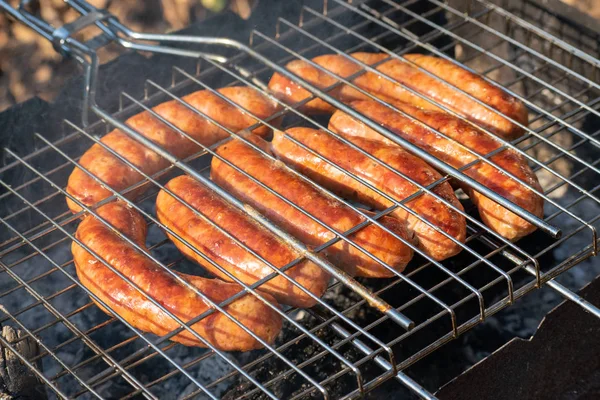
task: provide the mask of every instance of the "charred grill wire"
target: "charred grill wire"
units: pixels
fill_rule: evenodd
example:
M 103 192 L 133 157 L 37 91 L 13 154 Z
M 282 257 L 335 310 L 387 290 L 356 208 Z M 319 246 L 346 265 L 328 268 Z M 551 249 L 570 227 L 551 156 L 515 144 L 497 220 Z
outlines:
M 67 2 L 84 16 L 77 22 L 56 30 L 31 14 L 0 2 L 3 8 L 53 42 L 58 49 L 81 60 L 86 68 L 83 126 L 67 121 L 68 134 L 58 140 L 37 134 L 41 147 L 25 156 L 7 148 L 10 159 L 0 170 L 1 224 L 7 233 L 0 237 L 0 302 L 6 310 L 1 322 L 13 324 L 40 342 L 41 354 L 27 363 L 58 397 L 109 396 L 107 387 L 115 382 L 124 388 L 117 396 L 155 398 L 180 392 L 183 399 L 195 396 L 218 398 L 232 383 L 238 385 L 234 396 L 299 397 L 317 393 L 324 397 L 356 397 L 393 378 L 420 397 L 434 398 L 425 388 L 402 371 L 534 289 L 545 284 L 572 300 L 582 302 L 573 293 L 552 279 L 597 252 L 600 202 L 597 196 L 599 168 L 599 130 L 587 129 L 586 121 L 599 119 L 598 49 L 593 47 L 593 35 L 583 28 L 535 18 L 552 16 L 534 4 L 516 6 L 509 1 L 502 7 L 484 0 L 468 1 L 467 13 L 437 0 L 306 1 L 296 22 L 279 17 L 274 35 L 252 30 L 248 46 L 230 39 L 141 34 L 128 30 L 112 17 L 80 0 Z M 420 190 L 401 202 L 372 187 L 376 192 L 394 204 L 373 216 L 330 192 L 333 197 L 362 216 L 366 222 L 340 233 L 216 153 L 216 147 L 232 138 L 204 147 L 150 108 L 171 99 L 272 159 L 263 149 L 189 105 L 182 96 L 204 89 L 232 106 L 240 107 L 216 90 L 224 86 L 251 86 L 279 104 L 282 110 L 258 121 L 248 131 L 261 126 L 276 128 L 275 122 L 283 117 L 283 129 L 298 125 L 315 128 L 342 139 L 327 129 L 327 121 L 304 113 L 301 106 L 318 97 L 349 113 L 390 139 L 398 137 L 335 99 L 330 93 L 343 83 L 359 90 L 351 80 L 375 67 L 360 63 L 361 71 L 325 89 L 316 88 L 282 68 L 293 59 L 308 61 L 320 54 L 348 54 L 358 51 L 387 53 L 390 59 L 400 59 L 405 53 L 426 52 L 476 72 L 525 103 L 530 113 L 525 135 L 484 156 L 471 152 L 478 160 L 457 170 L 402 139 L 393 140 L 444 172 L 443 178 L 425 187 L 396 171 Z M 235 239 L 164 186 L 169 179 L 182 172 L 196 178 L 295 248 L 303 257 L 280 268 L 257 255 L 274 272 L 252 286 L 241 282 L 179 237 L 196 254 L 238 283 L 243 291 L 217 305 L 185 280 L 180 281 L 209 304 L 211 309 L 188 322 L 179 319 L 136 286 L 136 290 L 182 325 L 162 338 L 142 333 L 117 314 L 104 318 L 94 303 L 107 306 L 75 278 L 69 247 L 72 240 L 89 250 L 73 233 L 83 212 L 97 216 L 96 208 L 118 198 L 145 216 L 150 233 L 148 251 L 122 235 L 123 239 L 178 279 L 172 268 L 185 263 L 161 231 L 178 235 L 156 219 L 153 205 L 158 189 L 178 198 L 200 218 Z M 193 68 L 174 66 L 171 84 L 147 80 L 143 99 L 123 91 L 119 113 L 110 113 L 94 102 L 98 70 L 92 49 L 111 40 L 133 49 L 199 60 Z M 381 218 L 399 208 L 417 216 L 406 204 L 426 192 L 467 219 L 467 237 L 458 256 L 438 262 L 381 223 Z M 208 177 L 210 157 L 216 157 L 335 235 L 333 240 L 310 250 L 212 182 Z M 80 156 L 95 142 L 143 176 L 145 180 L 110 197 L 72 215 L 65 205 L 66 179 L 75 166 L 87 172 L 79 163 Z M 520 208 L 463 174 L 475 164 L 487 163 L 502 171 L 490 158 L 502 149 L 513 149 L 526 159 L 540 178 L 544 191 L 528 187 L 546 202 L 543 220 Z M 513 244 L 483 225 L 470 211 L 457 208 L 431 191 L 440 183 L 456 179 L 484 193 L 540 229 L 531 236 Z M 261 296 L 261 285 L 279 275 L 306 293 L 310 292 L 283 273 L 308 258 L 335 277 L 325 296 L 311 310 L 278 309 Z M 189 327 L 194 323 L 219 312 L 261 343 L 266 349 L 246 354 L 228 354 L 214 347 Z M 248 292 L 280 315 L 286 327 L 274 345 L 268 345 L 223 309 Z M 371 223 L 408 245 L 418 255 L 402 273 L 376 258 L 348 236 Z M 124 123 L 126 118 L 144 111 L 200 146 L 201 150 L 181 161 Z M 383 280 L 356 280 L 320 257 L 322 252 L 339 241 L 376 261 L 394 277 Z M 170 161 L 170 166 L 150 176 L 98 140 L 116 127 Z M 285 105 L 266 90 L 266 84 L 274 72 L 288 76 L 312 94 L 300 104 Z M 71 35 L 92 23 L 101 28 L 104 39 L 82 45 Z M 168 341 L 184 330 L 210 348 L 194 350 Z M 286 138 L 335 167 L 333 162 L 286 134 Z M 148 183 L 144 195 L 132 202 L 126 195 Z M 344 142 L 376 163 L 387 165 L 350 142 Z M 15 185 L 4 182 L 7 175 L 24 177 Z M 195 44 L 201 51 L 178 48 L 178 43 Z M 145 373 L 143 366 L 158 364 L 161 370 Z M 582 301 L 583 306 L 600 317 L 600 310 Z M 295 171 L 290 172 L 311 185 L 320 186 Z M 426 13 L 413 11 L 420 2 L 426 4 Z M 433 17 L 437 12 L 449 16 L 443 23 Z M 1 338 L 2 345 L 11 350 L 14 345 Z M 442 104 L 435 105 L 465 120 Z

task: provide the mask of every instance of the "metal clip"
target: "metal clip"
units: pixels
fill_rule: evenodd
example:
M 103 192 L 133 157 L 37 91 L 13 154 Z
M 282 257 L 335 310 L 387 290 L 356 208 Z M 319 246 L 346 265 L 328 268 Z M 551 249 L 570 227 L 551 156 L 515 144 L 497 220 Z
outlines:
M 113 16 L 105 10 L 95 10 L 80 17 L 72 22 L 55 29 L 52 33 L 52 42 L 55 49 L 63 55 L 69 55 L 71 51 L 66 44 L 66 39 L 88 27 L 99 22 L 101 22 Z

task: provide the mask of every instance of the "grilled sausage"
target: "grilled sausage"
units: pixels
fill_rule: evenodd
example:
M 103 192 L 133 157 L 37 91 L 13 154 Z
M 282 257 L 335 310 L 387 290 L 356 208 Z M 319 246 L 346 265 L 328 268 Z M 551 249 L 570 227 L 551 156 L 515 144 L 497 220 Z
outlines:
M 415 193 L 419 188 L 385 166 L 375 162 L 363 154 L 324 132 L 307 128 L 292 128 L 285 132 L 292 137 L 326 158 L 336 163 L 339 168 L 312 154 L 288 138 L 280 131 L 275 131 L 272 144 L 274 153 L 283 161 L 307 176 L 340 195 L 381 210 L 392 206 L 392 202 L 342 171 L 341 168 L 354 174 L 393 198 L 400 201 Z M 405 205 L 419 215 L 415 216 L 398 206 L 392 216 L 407 222 L 409 228 L 415 232 L 422 250 L 436 260 L 442 260 L 459 253 L 462 247 L 426 223 L 423 219 L 429 222 L 461 243 L 466 239 L 466 219 L 459 213 L 428 194 L 423 194 Z M 395 146 L 389 146 L 377 141 L 354 137 L 349 139 L 359 147 L 420 184 L 426 186 L 440 179 L 441 175 L 422 160 Z M 462 206 L 456 197 L 449 183 L 445 182 L 432 189 L 435 193 L 462 211 Z
M 448 114 L 424 110 L 399 102 L 393 103 L 396 107 L 420 121 L 416 122 L 384 106 L 372 101 L 358 101 L 350 103 L 353 108 L 409 141 L 456 168 L 459 168 L 479 158 L 468 152 L 461 144 L 479 154 L 485 155 L 501 147 L 501 143 L 483 132 Z M 539 217 L 543 217 L 543 199 L 521 184 L 487 163 L 481 162 L 464 171 L 464 173 L 501 196 Z M 537 228 L 533 225 L 502 206 L 472 189 L 465 183 L 460 187 L 466 192 L 477 207 L 483 222 L 499 234 L 510 240 L 516 240 L 532 232 Z M 505 150 L 489 158 L 497 165 L 537 190 L 542 190 L 537 178 L 523 157 L 516 152 L 509 150 Z M 339 111 L 330 118 L 329 129 L 347 136 L 356 136 L 393 143 L 362 123 Z M 434 128 L 454 140 L 449 140 L 437 134 L 428 127 Z
M 80 164 L 114 190 L 120 191 L 143 180 L 142 176 L 98 144 L 94 144 L 81 158 Z M 209 146 L 229 136 L 227 132 L 175 100 L 154 107 L 155 112 L 204 145 Z M 184 158 L 202 150 L 199 146 L 158 120 L 148 112 L 143 112 L 128 119 L 126 123 L 176 157 Z M 186 102 L 231 130 L 238 131 L 249 127 L 257 121 L 247 113 L 228 103 L 209 91 L 202 90 L 183 97 Z M 167 167 L 167 161 L 120 130 L 116 129 L 101 139 L 103 143 L 147 174 L 151 175 Z M 80 201 L 89 206 L 111 196 L 113 193 L 77 167 L 68 179 L 67 191 Z M 273 114 L 277 109 L 276 105 L 253 89 L 246 87 L 227 87 L 219 89 L 220 93 L 258 117 L 265 118 Z M 266 136 L 270 131 L 265 125 L 253 130 L 256 135 Z M 68 206 L 74 213 L 82 209 L 74 202 L 67 198 Z M 127 197 L 134 198 L 144 191 L 143 187 L 129 193 Z
M 247 284 L 252 284 L 275 271 L 196 214 L 176 198 L 161 189 L 157 197 L 156 204 L 157 215 L 160 221 L 197 249 L 240 280 Z M 203 185 L 188 176 L 180 176 L 171 180 L 166 186 L 169 190 L 244 244 L 277 267 L 282 267 L 302 256 L 265 228 L 231 205 Z M 281 303 L 299 307 L 312 307 L 316 301 L 283 277 L 279 276 L 259 286 L 262 290 L 272 295 Z M 304 261 L 285 272 L 287 275 L 319 298 L 327 288 L 329 277 L 327 273 L 312 262 Z M 230 280 L 227 276 L 205 260 L 176 238 L 167 234 L 185 256 L 199 263 L 220 278 Z
M 365 220 L 362 216 L 325 193 L 299 178 L 279 163 L 269 159 L 240 140 L 234 140 L 218 147 L 216 152 L 224 158 L 326 224 L 341 232 L 347 231 Z M 214 156 L 211 166 L 211 178 L 231 193 L 260 211 L 267 217 L 309 246 L 319 246 L 334 238 L 335 234 L 311 219 L 276 196 Z M 400 241 L 377 226 L 371 224 L 353 234 L 348 238 L 397 271 L 402 271 L 412 256 L 412 250 Z M 330 261 L 350 274 L 368 277 L 388 277 L 394 274 L 352 246 L 339 240 L 335 245 L 326 248 L 326 254 Z M 381 220 L 388 228 L 404 238 L 413 239 L 404 224 L 394 218 L 387 217 Z M 260 137 L 248 137 L 259 146 L 265 147 L 266 143 Z
M 209 310 L 210 306 L 188 287 L 178 281 L 157 264 L 130 245 L 94 216 L 86 216 L 77 229 L 76 236 L 80 241 L 174 315 L 186 322 Z M 180 327 L 179 323 L 155 305 L 146 297 L 74 241 L 72 248 L 77 274 L 81 283 L 110 307 L 114 311 L 137 329 L 159 335 L 164 335 Z M 224 314 L 216 312 L 190 326 L 194 331 L 220 350 L 231 351 L 245 351 L 262 347 L 261 343 L 247 333 Z M 267 343 L 273 343 L 282 326 L 281 316 L 259 299 L 251 295 L 245 295 L 225 307 L 226 311 Z M 146 235 L 146 224 L 141 215 L 121 202 L 114 202 L 100 207 L 97 211 L 100 216 L 140 246 L 144 246 Z M 240 285 L 183 274 L 178 274 L 217 304 L 243 290 Z M 185 345 L 207 347 L 186 329 L 170 339 Z M 268 294 L 262 293 L 265 299 L 276 305 L 276 301 Z M 100 306 L 107 313 L 112 313 Z
M 392 99 L 402 101 L 427 110 L 441 110 L 429 101 L 411 93 L 400 85 L 404 85 L 449 108 L 475 123 L 508 140 L 512 140 L 522 135 L 523 130 L 503 116 L 499 112 L 523 125 L 527 125 L 527 110 L 524 104 L 497 87 L 485 81 L 482 77 L 463 69 L 448 61 L 440 58 L 418 54 L 404 54 L 404 58 L 493 108 L 496 112 L 481 105 L 464 94 L 421 71 L 410 64 L 397 59 L 388 59 L 390 55 L 382 53 L 365 53 L 359 52 L 350 55 L 358 60 L 369 65 L 379 63 L 375 68 L 398 83 L 371 72 L 366 72 L 354 79 L 353 83 L 362 89 L 387 101 Z M 333 77 L 302 60 L 294 60 L 287 64 L 286 68 L 319 88 L 326 88 L 338 81 Z M 271 90 L 289 104 L 294 104 L 310 96 L 309 92 L 279 74 L 274 74 L 269 84 Z M 337 75 L 346 78 L 362 70 L 361 66 L 340 55 L 323 55 L 313 59 L 314 62 Z M 368 99 L 366 95 L 346 85 L 340 85 L 329 94 L 345 102 Z M 315 113 L 330 113 L 334 111 L 333 107 L 320 99 L 315 99 L 306 104 L 304 111 Z

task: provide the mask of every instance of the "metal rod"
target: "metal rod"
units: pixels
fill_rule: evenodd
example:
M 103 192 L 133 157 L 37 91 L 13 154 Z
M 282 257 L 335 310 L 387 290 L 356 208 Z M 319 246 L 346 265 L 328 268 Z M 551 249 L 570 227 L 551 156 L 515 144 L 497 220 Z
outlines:
M 582 308 L 596 317 L 600 319 L 600 309 L 579 295 L 573 292 L 561 284 L 554 280 L 550 280 L 545 284 L 550 287 L 567 299 L 573 302 Z M 526 270 L 530 273 L 532 271 Z
M 552 289 L 568 300 L 570 300 L 584 309 L 596 317 L 600 319 L 600 309 L 579 295 L 570 290 L 553 279 L 545 282 L 544 284 Z M 506 257 L 517 265 L 523 265 L 523 269 L 532 275 L 537 277 L 537 271 L 529 265 L 524 265 L 525 261 L 505 248 L 501 251 Z M 490 239 L 483 237 L 482 241 L 491 248 L 497 248 L 496 244 L 491 241 Z
M 408 387 L 420 397 L 420 398 L 430 400 L 436 400 L 437 398 L 431 394 L 420 385 L 403 373 L 399 371 L 395 376 L 401 383 Z M 368 347 L 365 343 L 358 339 L 353 339 L 352 342 L 356 348 L 365 354 L 368 355 L 372 354 L 373 350 Z M 393 370 L 394 366 L 389 364 L 390 363 L 383 358 L 378 356 L 374 358 L 374 359 L 377 364 L 385 370 L 388 371 Z M 332 323 L 331 327 L 336 333 L 345 338 L 350 336 L 349 332 L 336 323 Z
M 34 24 L 29 20 L 20 12 L 14 8 L 6 1 L 0 0 L 0 8 L 4 10 L 5 12 L 18 21 L 24 24 L 49 41 L 52 41 L 52 36 L 46 31 L 40 27 Z

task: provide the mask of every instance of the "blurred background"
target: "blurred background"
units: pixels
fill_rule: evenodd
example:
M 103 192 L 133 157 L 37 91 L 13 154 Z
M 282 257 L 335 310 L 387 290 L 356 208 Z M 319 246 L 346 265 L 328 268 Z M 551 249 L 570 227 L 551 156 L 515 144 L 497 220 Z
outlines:
M 55 51 L 50 43 L 25 26 L 8 19 L 0 11 L 0 112 L 35 95 L 49 101 L 58 93 L 64 82 L 75 74 L 78 69 L 77 63 L 72 60 L 65 60 Z M 259 0 L 145 0 L 141 1 L 125 0 L 87 0 L 97 8 L 106 8 L 122 22 L 134 30 L 160 33 L 179 30 L 194 22 L 203 20 L 217 13 L 230 10 L 245 20 L 250 16 L 254 7 L 258 4 Z M 29 5 L 47 21 L 58 27 L 75 19 L 78 14 L 61 0 L 32 0 Z M 103 63 L 119 55 L 119 48 L 110 46 L 101 50 L 100 58 Z M 13 6 L 17 6 L 20 0 L 8 0 Z
M 35 96 L 50 100 L 57 94 L 65 81 L 74 75 L 78 67 L 74 60 L 64 60 L 53 48 L 51 44 L 23 25 L 9 20 L 0 12 L 0 111 Z M 98 8 L 106 8 L 126 25 L 135 30 L 151 32 L 166 32 L 178 30 L 220 12 L 230 11 L 235 13 L 246 20 L 261 0 L 146 0 L 142 1 L 124 0 L 88 0 Z M 31 6 L 39 12 L 44 19 L 57 26 L 70 22 L 77 17 L 77 13 L 64 4 L 64 0 L 30 0 Z M 600 19 L 600 0 L 561 0 L 595 17 Z M 100 61 L 105 62 L 117 56 L 121 50 L 110 46 L 100 52 Z M 17 6 L 20 0 L 8 0 L 12 4 Z M 280 0 L 284 1 L 302 1 L 300 0 Z

